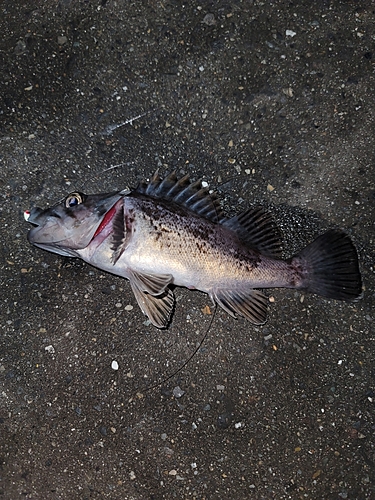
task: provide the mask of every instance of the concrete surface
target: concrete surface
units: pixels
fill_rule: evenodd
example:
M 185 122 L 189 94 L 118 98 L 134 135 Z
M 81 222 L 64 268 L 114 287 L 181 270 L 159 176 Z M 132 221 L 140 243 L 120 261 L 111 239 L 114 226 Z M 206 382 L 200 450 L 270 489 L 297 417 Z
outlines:
M 373 1 L 199 1 L 5 1 L 0 1 L 0 58 L 1 270 L 0 405 L 1 499 L 223 499 L 375 499 L 374 213 L 375 209 L 374 140 L 375 11 Z M 178 288 L 176 312 L 169 330 L 160 332 L 146 323 L 126 282 L 77 261 L 61 258 L 29 246 L 22 210 L 54 203 L 74 189 L 93 193 L 133 185 L 151 175 L 158 166 L 163 172 L 173 169 L 203 178 L 220 193 L 229 214 L 252 204 L 263 203 L 273 210 L 283 232 L 287 257 L 330 226 L 347 229 L 358 248 L 365 289 L 364 299 L 354 304 L 342 303 L 284 290 L 274 290 L 268 324 L 257 329 L 218 310 L 214 317 L 202 312 L 210 303 L 205 295 Z M 116 126 L 144 113 L 148 114 L 130 123 Z

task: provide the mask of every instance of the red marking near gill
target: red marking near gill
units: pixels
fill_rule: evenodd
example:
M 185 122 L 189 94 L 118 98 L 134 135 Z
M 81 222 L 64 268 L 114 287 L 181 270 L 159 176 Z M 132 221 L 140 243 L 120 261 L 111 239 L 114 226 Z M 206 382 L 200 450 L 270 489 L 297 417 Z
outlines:
M 93 237 L 94 238 L 105 228 L 112 219 L 116 212 L 116 203 L 105 215 L 97 229 Z

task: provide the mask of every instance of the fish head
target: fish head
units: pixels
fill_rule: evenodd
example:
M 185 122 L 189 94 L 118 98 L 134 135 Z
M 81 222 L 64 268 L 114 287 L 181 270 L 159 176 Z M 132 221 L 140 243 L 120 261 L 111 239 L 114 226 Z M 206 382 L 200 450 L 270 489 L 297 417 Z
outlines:
M 113 193 L 90 195 L 78 192 L 71 193 L 61 202 L 44 210 L 36 207 L 24 213 L 25 220 L 35 226 L 28 232 L 28 239 L 30 243 L 40 248 L 65 256 L 77 256 L 77 251 L 87 247 L 93 239 L 103 228 L 107 220 L 111 219 L 116 211 L 116 206 L 124 194 L 123 190 Z

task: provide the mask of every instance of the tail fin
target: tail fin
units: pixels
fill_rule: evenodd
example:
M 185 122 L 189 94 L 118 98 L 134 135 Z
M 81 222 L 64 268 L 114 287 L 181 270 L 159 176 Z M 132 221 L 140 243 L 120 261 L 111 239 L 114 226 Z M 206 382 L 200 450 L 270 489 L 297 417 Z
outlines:
M 292 259 L 292 265 L 297 267 L 301 274 L 301 288 L 305 289 L 309 292 L 318 294 L 325 297 L 341 300 L 353 300 L 360 297 L 362 290 L 362 285 L 358 262 L 358 258 L 356 250 L 351 240 L 347 234 L 340 230 L 331 230 L 321 235 Z

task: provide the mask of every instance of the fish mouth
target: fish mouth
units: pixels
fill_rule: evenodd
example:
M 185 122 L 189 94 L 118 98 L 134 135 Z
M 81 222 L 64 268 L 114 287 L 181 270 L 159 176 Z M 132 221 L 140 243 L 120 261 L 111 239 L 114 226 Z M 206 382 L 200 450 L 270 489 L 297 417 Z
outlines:
M 37 218 L 43 210 L 37 207 L 34 207 L 31 211 L 29 210 L 25 210 L 24 213 L 24 217 L 25 221 L 31 224 L 35 227 L 37 227 L 41 224 L 38 224 L 36 221 L 35 223 L 35 218 Z

